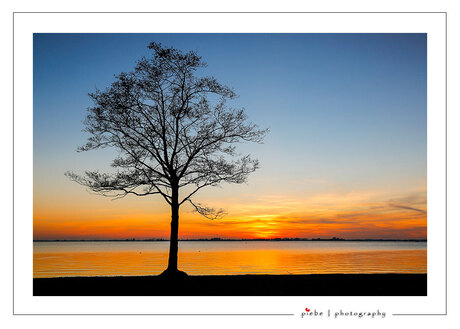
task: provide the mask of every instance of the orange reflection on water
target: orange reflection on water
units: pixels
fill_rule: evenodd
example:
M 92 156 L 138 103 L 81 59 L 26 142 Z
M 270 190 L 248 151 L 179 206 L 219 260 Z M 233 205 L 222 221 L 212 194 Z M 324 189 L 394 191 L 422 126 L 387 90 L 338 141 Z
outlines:
M 427 269 L 426 243 L 392 245 L 388 243 L 345 243 L 335 242 L 331 243 L 299 242 L 253 242 L 249 243 L 227 242 L 191 242 L 180 244 L 179 261 L 179 268 L 192 275 L 276 274 L 343 273 L 426 273 Z M 49 243 L 34 243 L 34 277 L 84 276 L 153 275 L 161 273 L 167 267 L 168 253 L 168 242 L 121 242 L 77 243 L 51 242 Z

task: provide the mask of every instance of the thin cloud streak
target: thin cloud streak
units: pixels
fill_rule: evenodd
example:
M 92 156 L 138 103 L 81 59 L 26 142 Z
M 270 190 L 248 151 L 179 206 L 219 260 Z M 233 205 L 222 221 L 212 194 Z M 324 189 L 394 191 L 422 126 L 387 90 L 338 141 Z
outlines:
M 427 213 L 426 210 L 416 208 L 408 206 L 394 204 L 390 204 L 388 205 L 395 208 L 411 210 L 413 211 L 420 212 L 420 213 L 425 214 Z

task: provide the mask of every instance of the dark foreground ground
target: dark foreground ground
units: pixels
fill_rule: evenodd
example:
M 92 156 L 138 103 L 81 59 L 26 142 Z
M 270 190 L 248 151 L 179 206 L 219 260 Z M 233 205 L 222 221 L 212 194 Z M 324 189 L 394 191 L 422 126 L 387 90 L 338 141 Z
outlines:
M 174 280 L 153 276 L 129 277 L 80 277 L 58 278 L 39 278 L 33 279 L 33 296 L 427 296 L 427 274 L 313 274 L 311 275 L 267 275 L 189 276 L 182 279 Z

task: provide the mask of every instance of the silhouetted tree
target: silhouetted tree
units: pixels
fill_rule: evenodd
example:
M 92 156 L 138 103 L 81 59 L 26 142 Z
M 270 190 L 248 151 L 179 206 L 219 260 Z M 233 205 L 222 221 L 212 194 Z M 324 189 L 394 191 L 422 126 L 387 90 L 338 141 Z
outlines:
M 236 110 L 228 107 L 225 101 L 236 96 L 232 89 L 221 84 L 212 77 L 196 77 L 195 70 L 207 66 L 194 51 L 185 53 L 173 48 L 164 47 L 158 43 L 152 43 L 147 47 L 153 51 L 152 57 L 140 59 L 132 72 L 119 74 L 109 88 L 104 91 L 97 90 L 89 94 L 95 105 L 88 110 L 84 128 L 90 135 L 86 144 L 77 150 L 84 151 L 113 146 L 119 151 L 119 156 L 113 160 L 112 166 L 119 169 L 114 173 L 101 173 L 97 171 L 88 171 L 82 176 L 69 172 L 65 173 L 69 178 L 101 195 L 118 198 L 131 194 L 138 196 L 160 194 L 171 207 L 171 228 L 168 267 L 162 275 L 175 276 L 186 275 L 177 269 L 179 214 L 179 207 L 186 202 L 190 202 L 198 213 L 210 219 L 222 217 L 225 211 L 211 208 L 192 201 L 192 197 L 204 187 L 217 185 L 223 182 L 232 183 L 244 183 L 249 174 L 258 168 L 258 162 L 248 155 L 240 157 L 235 150 L 235 143 L 247 141 L 261 143 L 267 131 L 248 121 L 243 109 Z M 187 191 L 180 197 L 180 192 Z

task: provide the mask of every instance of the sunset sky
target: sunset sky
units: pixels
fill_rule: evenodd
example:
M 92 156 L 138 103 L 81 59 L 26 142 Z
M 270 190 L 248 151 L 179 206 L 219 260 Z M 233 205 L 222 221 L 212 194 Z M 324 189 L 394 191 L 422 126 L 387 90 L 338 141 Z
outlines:
M 110 86 L 115 74 L 132 69 L 137 59 L 149 55 L 148 44 L 153 40 L 185 51 L 196 50 L 209 65 L 200 74 L 212 75 L 220 82 L 232 87 L 240 96 L 229 105 L 245 108 L 250 120 L 271 130 L 263 145 L 238 144 L 241 154 L 249 153 L 259 159 L 261 168 L 250 176 L 247 184 L 223 186 L 200 191 L 196 198 L 197 202 L 225 209 L 228 213 L 223 219 L 210 221 L 193 212 L 190 205 L 181 206 L 179 238 L 274 238 L 281 237 L 320 238 L 340 237 L 346 238 L 425 239 L 427 234 L 426 179 L 427 162 L 426 59 L 426 34 L 34 34 L 34 239 L 169 238 L 170 209 L 160 196 L 139 197 L 131 196 L 115 200 L 93 194 L 64 176 L 65 171 L 82 173 L 86 170 L 114 171 L 109 165 L 118 152 L 108 149 L 77 153 L 76 148 L 84 144 L 89 134 L 82 132 L 87 107 L 93 105 L 87 93 Z

